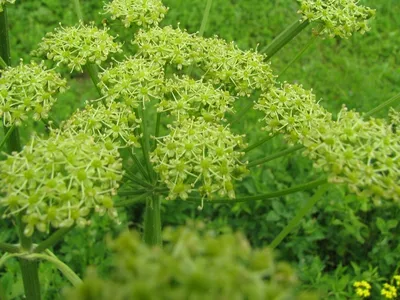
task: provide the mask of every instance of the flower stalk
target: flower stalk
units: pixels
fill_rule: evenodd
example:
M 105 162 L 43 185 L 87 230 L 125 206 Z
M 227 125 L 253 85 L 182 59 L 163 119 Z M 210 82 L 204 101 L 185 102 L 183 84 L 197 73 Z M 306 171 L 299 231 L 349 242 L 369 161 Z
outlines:
M 307 20 L 303 21 L 301 20 L 297 20 L 288 27 L 280 34 L 268 45 L 260 51 L 262 53 L 266 55 L 268 60 L 295 37 L 304 29 L 308 26 L 310 22 Z
M 264 158 L 253 161 L 248 164 L 248 168 L 260 165 L 275 159 L 281 157 L 285 156 L 289 154 L 305 148 L 303 145 L 298 144 L 298 145 L 292 147 L 282 151 L 274 153 Z
M 144 229 L 143 238 L 145 243 L 151 246 L 157 246 L 155 245 L 162 246 L 161 233 L 161 210 L 160 212 L 161 204 L 161 198 L 157 195 L 154 194 L 146 200 L 146 207 L 144 219 Z

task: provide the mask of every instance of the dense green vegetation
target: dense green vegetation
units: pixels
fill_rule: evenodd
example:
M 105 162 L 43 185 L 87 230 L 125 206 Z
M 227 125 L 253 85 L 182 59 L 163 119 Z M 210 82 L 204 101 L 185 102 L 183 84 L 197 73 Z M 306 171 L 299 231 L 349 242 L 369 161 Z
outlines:
M 358 279 L 373 283 L 373 292 L 377 298 L 383 283 L 391 280 L 400 267 L 400 226 L 398 220 L 400 209 L 397 202 L 387 200 L 376 206 L 368 199 L 355 196 L 343 186 L 331 185 L 327 193 L 276 250 L 279 258 L 288 262 L 295 268 L 304 289 L 318 291 L 323 299 L 352 299 L 355 295 L 353 284 Z M 400 4 L 397 0 L 364 0 L 364 4 L 377 10 L 376 18 L 371 21 L 372 30 L 364 35 L 356 34 L 348 39 L 317 39 L 313 37 L 312 28 L 308 28 L 272 58 L 272 68 L 281 81 L 303 84 L 304 88 L 312 88 L 325 108 L 336 114 L 344 104 L 361 112 L 366 112 L 400 92 L 400 19 L 398 15 Z M 253 201 L 231 205 L 206 203 L 201 211 L 196 204 L 179 200 L 163 202 L 162 221 L 164 225 L 179 226 L 192 219 L 202 220 L 208 228 L 221 232 L 241 231 L 254 247 L 266 247 L 305 204 L 315 191 L 307 191 L 263 201 Z M 215 35 L 236 43 L 242 49 L 262 49 L 279 33 L 298 18 L 296 1 L 278 0 L 214 0 L 204 35 L 208 37 Z M 94 265 L 103 276 L 109 271 L 111 262 L 109 250 L 105 246 L 104 240 L 107 235 L 115 236 L 127 228 L 141 230 L 142 218 L 145 205 L 140 201 L 127 208 L 120 209 L 121 224 L 116 224 L 104 217 L 96 217 L 89 228 L 72 230 L 54 252 L 78 274 L 83 276 L 89 265 Z M 12 64 L 17 65 L 19 59 L 30 60 L 30 55 L 46 32 L 51 31 L 60 22 L 64 25 L 71 25 L 77 22 L 72 3 L 52 0 L 26 0 L 17 2 L 9 11 Z M 315 179 L 323 173 L 313 169 L 311 161 L 298 153 L 277 159 L 252 169 L 251 177 L 246 177 L 240 184 L 238 191 L 247 195 L 254 195 L 283 189 Z M 87 75 L 75 74 L 64 68 L 61 73 L 67 78 L 71 88 L 60 96 L 51 113 L 53 119 L 60 121 L 67 118 L 87 100 L 97 98 L 96 90 Z M 170 10 L 162 24 L 171 24 L 195 33 L 199 30 L 206 1 L 163 0 Z M 132 39 L 134 30 L 125 28 L 116 21 L 107 20 L 107 16 L 98 14 L 103 5 L 101 1 L 82 1 L 85 20 L 94 20 L 96 24 L 107 23 L 122 41 Z M 40 268 L 44 299 L 58 299 L 60 290 L 67 282 L 52 265 L 42 263 Z M 17 262 L 9 261 L 0 272 L 2 286 L 11 299 L 21 299 L 23 288 Z M 260 112 L 252 111 L 233 123 L 233 132 L 238 133 L 247 132 L 247 140 L 251 144 L 266 136 L 257 120 L 262 117 Z M 285 142 L 278 135 L 249 154 L 249 159 L 255 159 L 286 148 Z M 0 241 L 18 240 L 12 224 L 7 220 L 1 220 Z M 44 124 L 33 121 L 22 128 L 21 133 L 25 142 L 34 130 L 45 132 Z M 241 99 L 236 105 L 239 112 L 250 99 Z M 307 51 L 297 60 L 288 66 L 300 51 L 309 45 Z M 125 51 L 134 51 L 133 46 L 125 42 Z M 388 115 L 386 110 L 380 116 Z

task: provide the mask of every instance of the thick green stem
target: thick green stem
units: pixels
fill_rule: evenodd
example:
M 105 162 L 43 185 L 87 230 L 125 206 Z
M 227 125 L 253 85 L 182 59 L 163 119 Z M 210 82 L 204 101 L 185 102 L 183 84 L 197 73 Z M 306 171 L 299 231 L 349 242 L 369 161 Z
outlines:
M 78 0 L 73 0 L 73 2 L 76 14 L 79 20 L 83 22 L 83 16 L 81 8 L 80 1 Z
M 375 108 L 364 114 L 361 116 L 365 119 L 382 110 L 390 106 L 399 100 L 400 100 L 400 93 L 399 93 L 388 100 L 384 102 Z
M 36 261 L 23 258 L 20 258 L 19 261 L 22 275 L 25 294 L 26 299 L 33 300 L 41 300 L 40 291 L 40 286 L 38 270 L 38 262 Z M 17 220 L 19 232 L 20 244 L 23 251 L 27 252 L 31 252 L 32 248 L 32 240 L 30 237 L 26 237 L 24 233 L 25 225 L 22 221 L 22 215 L 23 214 L 19 215 Z
M 7 65 L 1 56 L 0 57 L 0 68 L 4 69 L 8 66 Z
M 327 179 L 325 178 L 320 179 L 303 184 L 294 187 L 279 191 L 251 196 L 238 197 L 234 199 L 224 198 L 211 199 L 208 203 L 213 204 L 219 204 L 223 203 L 232 204 L 240 202 L 252 201 L 261 200 L 265 200 L 282 196 L 295 193 L 300 191 L 307 190 L 314 188 L 323 184 L 327 183 Z M 198 197 L 190 197 L 183 201 L 188 201 L 200 203 L 204 200 Z
M 309 200 L 306 204 L 296 215 L 279 234 L 272 242 L 269 246 L 269 247 L 273 249 L 277 247 L 284 238 L 296 227 L 304 216 L 308 213 L 309 213 L 312 208 L 315 204 L 323 195 L 326 191 L 328 187 L 328 184 L 326 184 L 321 186 L 318 190 Z
M 7 253 L 16 253 L 20 252 L 20 248 L 18 246 L 6 243 L 0 242 L 0 250 Z
M 277 135 L 270 135 L 253 144 L 244 149 L 243 152 L 247 153 L 248 152 L 258 147 L 268 141 L 275 137 Z
M 250 162 L 247 166 L 248 168 L 263 164 L 267 162 L 280 157 L 285 156 L 289 154 L 305 148 L 304 146 L 299 144 L 300 145 L 297 145 L 287 149 L 280 152 L 275 153 L 264 158 L 260 159 Z
M 3 6 L 3 10 L 4 11 L 0 12 L 0 55 L 2 58 L 6 65 L 10 66 L 11 64 L 10 44 L 9 41 L 8 25 L 7 14 L 7 8 Z
M 42 242 L 36 247 L 33 250 L 34 253 L 39 253 L 44 251 L 49 248 L 53 246 L 63 239 L 66 234 L 71 231 L 74 227 L 75 226 L 70 226 L 72 227 L 58 229 L 56 232 L 55 232 L 48 238 Z
M 146 202 L 146 207 L 144 219 L 144 232 L 143 236 L 145 243 L 151 246 L 157 246 L 155 245 L 162 246 L 161 233 L 161 211 L 160 213 L 161 204 L 160 197 L 153 194 L 151 198 L 149 197 Z
M 263 49 L 260 52 L 265 54 L 267 57 L 268 60 L 289 42 L 296 36 L 305 28 L 309 25 L 309 21 L 308 20 L 304 21 L 300 20 L 298 20 L 288 27 L 280 34 L 268 45 Z

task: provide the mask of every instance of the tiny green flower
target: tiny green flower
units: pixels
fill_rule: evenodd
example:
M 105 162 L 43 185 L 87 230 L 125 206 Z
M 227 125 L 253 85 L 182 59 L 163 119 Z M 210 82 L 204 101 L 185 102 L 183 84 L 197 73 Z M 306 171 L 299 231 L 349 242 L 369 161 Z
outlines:
M 301 8 L 298 12 L 303 15 L 303 20 L 308 20 L 312 22 L 319 22 L 323 24 L 323 29 L 321 33 L 326 36 L 333 37 L 338 36 L 342 38 L 347 38 L 352 35 L 352 33 L 357 31 L 362 34 L 369 30 L 368 21 L 371 18 L 375 15 L 375 10 L 358 4 L 359 0 L 299 0 Z
M 164 73 L 163 68 L 157 63 L 143 58 L 131 57 L 106 70 L 99 74 L 100 81 L 99 86 L 103 94 L 108 102 L 113 102 L 119 100 L 131 107 L 136 108 L 141 104 L 145 107 L 145 102 L 149 102 L 151 98 L 161 98 L 163 94 L 162 90 L 164 78 Z
M 47 70 L 43 63 L 39 64 L 32 62 L 26 65 L 21 62 L 17 67 L 8 67 L 4 70 L 0 70 L 0 115 L 3 119 L 3 123 L 7 126 L 14 125 L 21 125 L 23 121 L 31 114 L 35 120 L 45 119 L 48 118 L 48 113 L 56 100 L 54 97 L 58 92 L 63 92 L 66 88 L 66 80 L 61 78 L 61 76 L 52 70 Z
M 73 134 L 84 133 L 94 137 L 96 140 L 100 140 L 104 142 L 111 142 L 123 146 L 123 147 L 128 146 L 140 147 L 137 134 L 135 136 L 135 131 L 140 125 L 141 121 L 129 107 L 123 103 L 110 102 L 105 106 L 100 103 L 87 105 L 84 110 L 80 110 L 73 114 L 71 118 L 66 121 L 62 126 L 62 130 L 65 132 L 70 132 Z
M 263 55 L 251 50 L 247 51 L 242 51 L 233 43 L 228 43 L 223 40 L 216 37 L 212 38 L 204 38 L 194 34 L 190 34 L 185 31 L 168 26 L 161 28 L 155 27 L 145 31 L 140 29 L 133 42 L 139 46 L 139 54 L 145 57 L 149 57 L 154 61 L 164 64 L 166 63 L 176 65 L 179 70 L 183 67 L 192 65 L 200 67 L 204 71 L 203 78 L 216 85 L 221 86 L 235 94 L 242 96 L 249 96 L 256 89 L 267 90 L 274 81 L 274 77 L 269 63 L 266 63 Z
M 49 139 L 35 137 L 18 153 L 14 153 L 5 160 L 0 162 L 0 192 L 0 205 L 6 209 L 2 217 L 9 217 L 23 212 L 22 222 L 26 223 L 24 234 L 28 236 L 32 235 L 35 230 L 48 231 L 50 225 L 55 228 L 68 227 L 77 224 L 82 226 L 89 223 L 88 216 L 93 209 L 100 214 L 108 212 L 110 216 L 115 217 L 116 212 L 112 205 L 111 197 L 117 193 L 118 182 L 122 177 L 122 165 L 117 148 L 108 150 L 104 144 L 83 133 L 74 136 L 67 133 L 61 135 L 54 132 Z
M 130 27 L 132 23 L 145 27 L 152 26 L 157 26 L 159 22 L 163 19 L 168 10 L 162 3 L 162 1 L 158 0 L 114 0 L 109 3 L 105 4 L 104 8 L 105 12 L 111 14 L 111 17 L 113 20 L 117 18 L 121 19 L 125 27 Z
M 235 198 L 235 194 L 233 184 L 234 180 L 240 180 L 245 173 L 245 169 L 239 159 L 245 154 L 239 151 L 245 146 L 241 136 L 234 135 L 230 132 L 228 127 L 208 122 L 201 118 L 197 119 L 189 118 L 169 126 L 170 134 L 164 137 L 158 138 L 158 146 L 151 156 L 151 160 L 155 167 L 156 172 L 160 174 L 161 180 L 169 187 L 170 191 L 168 199 L 174 199 L 178 197 L 186 199 L 191 192 L 195 190 L 199 191 L 201 195 L 210 199 L 216 194 L 231 198 Z
M 391 124 L 396 128 L 393 129 L 397 130 L 400 130 L 400 112 L 396 110 L 393 108 L 391 108 L 389 112 L 389 119 Z
M 190 117 L 202 117 L 206 121 L 217 121 L 224 120 L 225 112 L 233 112 L 233 103 L 235 98 L 226 91 L 219 89 L 215 89 L 214 86 L 209 83 L 199 80 L 197 81 L 186 76 L 182 77 L 174 76 L 174 78 L 170 79 L 165 82 L 165 99 L 159 103 L 157 110 L 160 112 L 167 112 L 174 116 L 176 120 L 181 121 Z
M 49 59 L 57 62 L 57 65 L 64 64 L 73 71 L 74 70 L 82 71 L 82 67 L 88 63 L 94 63 L 99 65 L 108 58 L 110 54 L 122 51 L 120 44 L 114 41 L 114 38 L 107 33 L 108 29 L 109 28 L 99 29 L 92 24 L 86 25 L 81 22 L 78 26 L 68 27 L 62 27 L 56 28 L 54 32 L 47 33 L 42 39 L 37 50 L 33 52 L 36 55 L 45 55 Z

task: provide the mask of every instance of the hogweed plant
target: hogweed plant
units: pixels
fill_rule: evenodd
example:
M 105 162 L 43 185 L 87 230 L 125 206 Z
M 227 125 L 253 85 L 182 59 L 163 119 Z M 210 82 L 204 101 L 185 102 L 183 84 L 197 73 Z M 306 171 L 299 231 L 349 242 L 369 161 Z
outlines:
M 104 5 L 104 14 L 115 20 L 120 20 L 125 27 L 139 26 L 131 42 L 138 48 L 135 53 L 121 58 L 123 44 L 109 34 L 108 27 L 98 28 L 92 23 L 84 23 L 78 0 L 74 0 L 79 21 L 76 26 L 66 27 L 61 25 L 45 36 L 32 55 L 53 61 L 56 68 L 48 69 L 43 62 L 23 62 L 11 67 L 6 10 L 11 1 L 0 1 L 1 76 L 0 81 L 0 113 L 6 133 L 1 145 L 8 145 L 8 155 L 0 162 L 1 198 L 2 217 L 14 220 L 21 241 L 17 244 L 0 243 L 0 248 L 6 253 L 0 260 L 0 265 L 13 256 L 19 259 L 27 299 L 41 299 L 37 262 L 46 260 L 56 265 L 73 284 L 81 287 L 82 280 L 49 250 L 74 227 L 90 226 L 90 216 L 94 214 L 107 215 L 118 222 L 117 207 L 123 207 L 140 200 L 146 200 L 143 237 L 148 246 L 140 245 L 137 236 L 123 234 L 112 246 L 119 254 L 116 263 L 122 274 L 116 274 L 105 293 L 115 296 L 115 289 L 134 295 L 146 295 L 153 288 L 132 291 L 128 286 L 131 279 L 144 283 L 149 276 L 162 281 L 166 296 L 173 298 L 190 294 L 190 287 L 199 291 L 221 291 L 208 277 L 208 272 L 219 274 L 230 265 L 235 274 L 241 273 L 240 284 L 230 281 L 218 283 L 230 288 L 223 291 L 229 297 L 264 299 L 280 296 L 282 282 L 265 280 L 278 272 L 267 262 L 272 258 L 267 250 L 251 250 L 242 237 L 227 236 L 221 239 L 189 233 L 184 230 L 165 232 L 166 249 L 145 247 L 162 245 L 160 205 L 162 201 L 178 199 L 193 202 L 197 206 L 268 199 L 318 187 L 317 191 L 271 244 L 269 248 L 275 248 L 324 194 L 328 183 L 344 183 L 356 194 L 370 197 L 377 206 L 384 200 L 400 201 L 400 137 L 398 133 L 399 113 L 392 108 L 388 120 L 373 118 L 373 114 L 394 104 L 400 97 L 395 96 L 368 113 L 362 114 L 343 107 L 336 119 L 320 105 L 312 90 L 306 90 L 301 85 L 278 81 L 268 60 L 311 23 L 317 30 L 318 36 L 346 38 L 354 33 L 368 31 L 368 21 L 374 14 L 374 10 L 360 5 L 356 0 L 338 1 L 299 0 L 301 17 L 284 31 L 263 50 L 242 50 L 218 37 L 206 38 L 202 36 L 211 4 L 208 0 L 200 33 L 190 33 L 183 29 L 158 26 L 168 9 L 158 0 L 115 0 Z M 253 196 L 240 195 L 235 188 L 240 180 L 251 173 L 252 168 L 271 160 L 300 150 L 328 175 L 285 190 Z M 58 65 L 64 65 L 72 72 L 88 72 L 99 93 L 99 99 L 88 101 L 86 106 L 60 125 L 46 119 L 58 93 L 66 90 L 66 81 L 55 71 Z M 264 114 L 259 125 L 265 132 L 265 138 L 251 145 L 246 144 L 246 133 L 236 134 L 230 129 L 234 114 L 241 118 L 252 106 Z M 248 162 L 247 153 L 281 133 L 288 143 L 288 149 Z M 19 127 L 29 118 L 45 121 L 50 132 L 47 136 L 34 134 L 23 148 L 19 138 Z M 93 294 L 80 294 L 83 300 L 95 293 L 95 285 L 105 287 L 92 271 L 84 284 Z M 360 283 L 356 287 L 359 296 L 367 296 L 368 286 Z M 233 105 L 237 101 L 249 102 L 242 111 L 236 112 Z M 163 274 L 156 270 L 172 267 L 177 271 Z M 248 98 L 258 93 L 259 97 L 255 104 Z M 186 264 L 179 269 L 173 261 Z M 244 251 L 234 252 L 237 244 Z M 241 290 L 243 279 L 248 283 Z M 243 270 L 235 261 L 245 265 Z

